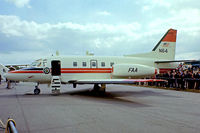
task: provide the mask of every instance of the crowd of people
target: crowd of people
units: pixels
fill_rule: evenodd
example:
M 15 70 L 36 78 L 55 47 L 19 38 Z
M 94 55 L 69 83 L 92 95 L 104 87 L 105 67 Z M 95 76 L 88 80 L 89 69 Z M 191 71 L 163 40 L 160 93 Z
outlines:
M 157 74 L 156 77 L 158 79 L 163 79 L 169 81 L 167 82 L 163 82 L 157 83 L 154 85 L 162 87 L 167 87 L 181 89 L 200 89 L 200 68 L 198 67 L 190 66 L 192 65 L 188 66 L 187 67 L 181 64 L 180 64 L 178 68 L 176 70 L 172 70 L 162 74 Z

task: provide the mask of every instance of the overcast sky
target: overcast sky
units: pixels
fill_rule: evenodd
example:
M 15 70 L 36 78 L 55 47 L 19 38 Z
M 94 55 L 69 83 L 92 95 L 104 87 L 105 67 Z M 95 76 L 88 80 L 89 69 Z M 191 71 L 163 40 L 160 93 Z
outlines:
M 87 50 L 97 55 L 106 56 L 120 56 L 127 54 L 150 52 L 169 28 L 178 29 L 176 53 L 176 59 L 200 59 L 200 4 L 199 0 L 116 0 L 118 1 L 110 0 L 44 0 L 0 0 L 0 64 L 25 64 L 30 63 L 36 59 L 54 54 L 55 54 L 57 49 L 61 55 L 84 55 Z

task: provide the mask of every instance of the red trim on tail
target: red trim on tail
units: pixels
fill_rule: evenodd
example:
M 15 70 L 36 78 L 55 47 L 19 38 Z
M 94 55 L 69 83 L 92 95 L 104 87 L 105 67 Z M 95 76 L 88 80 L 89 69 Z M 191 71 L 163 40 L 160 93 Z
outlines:
M 176 38 L 177 30 L 170 29 L 170 30 L 167 34 L 163 39 L 162 41 L 171 42 L 176 42 Z

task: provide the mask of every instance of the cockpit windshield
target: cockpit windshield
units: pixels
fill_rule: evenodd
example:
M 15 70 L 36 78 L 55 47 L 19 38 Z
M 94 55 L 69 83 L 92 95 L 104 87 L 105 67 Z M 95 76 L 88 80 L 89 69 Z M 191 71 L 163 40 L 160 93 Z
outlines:
M 31 67 L 42 67 L 42 59 L 41 59 L 34 61 L 31 65 Z

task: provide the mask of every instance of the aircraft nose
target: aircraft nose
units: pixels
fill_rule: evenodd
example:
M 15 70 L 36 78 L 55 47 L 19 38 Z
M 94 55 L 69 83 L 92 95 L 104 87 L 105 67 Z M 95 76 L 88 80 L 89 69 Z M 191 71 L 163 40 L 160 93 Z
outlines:
M 6 80 L 19 81 L 25 81 L 29 75 L 20 74 L 19 72 L 21 71 L 11 71 L 9 72 L 4 74 L 4 78 L 8 79 Z

